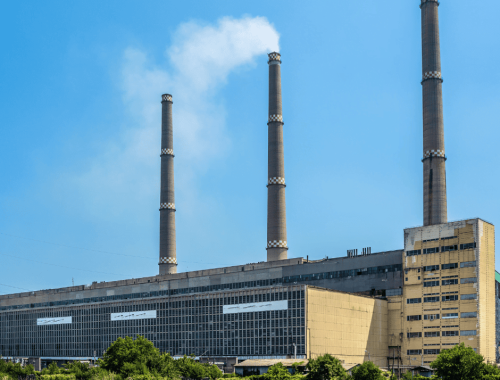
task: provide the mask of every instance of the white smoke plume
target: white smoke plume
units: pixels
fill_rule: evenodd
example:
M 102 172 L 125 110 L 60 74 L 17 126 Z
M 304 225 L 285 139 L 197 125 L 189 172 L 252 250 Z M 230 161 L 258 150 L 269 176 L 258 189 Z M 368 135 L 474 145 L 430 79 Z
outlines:
M 120 137 L 103 145 L 102 153 L 92 160 L 89 170 L 73 180 L 81 192 L 80 200 L 88 202 L 87 210 L 100 217 L 108 212 L 114 216 L 121 213 L 124 204 L 132 208 L 132 203 L 141 208 L 151 199 L 159 200 L 159 164 L 161 107 L 160 96 L 163 92 L 173 94 L 174 150 L 176 157 L 176 192 L 182 191 L 183 197 L 190 198 L 195 197 L 196 186 L 193 182 L 197 172 L 205 170 L 210 161 L 226 152 L 231 143 L 226 133 L 225 110 L 215 95 L 230 73 L 240 66 L 252 63 L 257 56 L 273 51 L 279 51 L 279 34 L 265 17 L 246 17 L 238 19 L 221 18 L 215 25 L 204 25 L 194 22 L 182 24 L 174 34 L 171 46 L 166 49 L 166 62 L 162 64 L 151 62 L 146 52 L 130 47 L 125 51 L 122 69 L 123 103 L 131 121 L 121 132 Z M 189 199 L 189 204 L 196 203 Z

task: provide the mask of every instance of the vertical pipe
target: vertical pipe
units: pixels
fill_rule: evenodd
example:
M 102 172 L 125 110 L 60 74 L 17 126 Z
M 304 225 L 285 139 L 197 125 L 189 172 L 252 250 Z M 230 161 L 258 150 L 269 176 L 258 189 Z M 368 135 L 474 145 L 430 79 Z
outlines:
M 422 44 L 422 73 L 423 117 L 423 187 L 424 226 L 438 224 L 447 223 L 447 206 L 446 183 L 444 131 L 442 94 L 442 82 L 440 52 L 438 9 L 439 4 L 437 0 L 421 0 Z
M 162 94 L 162 119 L 161 126 L 162 130 L 161 137 L 161 182 L 160 205 L 160 246 L 159 269 L 160 275 L 177 273 L 176 248 L 175 211 L 174 183 L 173 146 L 172 97 L 170 94 Z
M 268 200 L 267 204 L 268 208 L 267 219 L 267 261 L 274 261 L 287 259 L 287 252 L 288 248 L 287 244 L 286 221 L 285 189 L 284 158 L 283 133 L 282 101 L 281 96 L 281 72 L 280 74 L 281 57 L 279 53 L 274 52 L 269 54 L 269 106 L 268 129 Z

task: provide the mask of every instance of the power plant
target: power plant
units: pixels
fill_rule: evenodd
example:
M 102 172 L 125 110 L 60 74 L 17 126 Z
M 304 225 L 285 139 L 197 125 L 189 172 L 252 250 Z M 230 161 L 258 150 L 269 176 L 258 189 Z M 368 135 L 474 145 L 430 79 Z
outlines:
M 174 174 L 172 95 L 162 94 L 159 272 L 157 276 L 5 295 L 0 295 L 0 356 L 6 358 L 35 358 L 40 361 L 65 360 L 85 360 L 98 357 L 119 337 L 143 335 L 162 351 L 175 355 L 195 355 L 221 361 L 229 371 L 237 361 L 252 359 L 314 358 L 327 352 L 347 363 L 360 363 L 369 360 L 384 368 L 407 367 L 417 364 L 429 365 L 441 351 L 460 343 L 470 346 L 490 362 L 497 362 L 500 337 L 496 325 L 500 320 L 500 276 L 495 271 L 494 225 L 479 218 L 448 222 L 447 210 L 444 132 L 438 12 L 437 0 L 421 0 L 422 28 L 423 161 L 423 226 L 403 230 L 404 248 L 372 254 L 371 247 L 346 251 L 346 256 L 319 260 L 288 257 L 286 218 L 284 147 L 281 83 L 281 53 L 268 53 L 269 75 L 267 217 L 267 262 L 256 263 L 189 272 L 177 273 Z

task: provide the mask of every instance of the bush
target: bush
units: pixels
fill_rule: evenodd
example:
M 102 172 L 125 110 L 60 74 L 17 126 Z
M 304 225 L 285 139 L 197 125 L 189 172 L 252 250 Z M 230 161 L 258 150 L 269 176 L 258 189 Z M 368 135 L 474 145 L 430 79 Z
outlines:
M 347 374 L 339 360 L 328 354 L 326 354 L 315 359 L 312 359 L 308 362 L 307 367 L 309 371 L 307 378 L 309 380 L 328 380 L 337 378 L 344 379 L 347 375 Z
M 359 366 L 354 368 L 352 371 L 352 380 L 386 380 L 387 378 L 381 370 L 373 362 L 369 361 L 365 362 Z
M 41 375 L 40 378 L 42 380 L 76 380 L 76 378 L 74 374 L 57 374 L 49 375 L 51 374 L 47 375 Z
M 435 370 L 436 377 L 440 378 L 443 380 L 483 380 L 485 375 L 494 375 L 498 374 L 498 370 L 489 365 L 483 363 L 484 359 L 481 355 L 477 354 L 471 347 L 467 347 L 462 343 L 453 348 L 441 351 L 436 360 L 430 364 Z

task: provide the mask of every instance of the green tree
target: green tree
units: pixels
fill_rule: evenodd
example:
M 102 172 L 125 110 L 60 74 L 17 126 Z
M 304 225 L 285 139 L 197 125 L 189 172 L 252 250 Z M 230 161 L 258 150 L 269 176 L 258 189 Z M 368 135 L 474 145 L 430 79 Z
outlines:
M 405 380 L 425 380 L 429 378 L 423 376 L 417 375 L 411 375 L 413 374 L 409 371 L 404 374 L 403 375 L 402 379 Z
M 270 380 L 287 380 L 292 378 L 291 374 L 290 373 L 286 367 L 281 363 L 276 363 L 276 364 L 270 367 L 269 367 L 267 372 L 264 376 L 265 379 Z
M 483 380 L 483 374 L 486 370 L 483 357 L 475 352 L 471 347 L 466 347 L 463 343 L 451 349 L 444 350 L 440 353 L 435 361 L 431 363 L 431 367 L 435 370 L 435 375 L 443 380 Z
M 490 376 L 491 378 L 491 375 L 493 379 L 495 378 L 494 376 L 496 376 L 500 378 L 500 369 L 495 365 L 484 363 L 483 362 L 483 366 L 482 371 L 483 377 Z
M 315 359 L 311 359 L 307 365 L 309 372 L 307 376 L 307 380 L 322 380 L 339 379 L 343 379 L 347 378 L 347 374 L 343 367 L 341 362 L 336 358 L 328 354 L 326 354 Z
M 57 365 L 57 363 L 53 361 L 48 366 L 48 370 L 49 374 L 54 375 L 54 374 L 58 374 L 60 373 L 60 369 Z
M 387 378 L 381 370 L 371 361 L 367 361 L 357 367 L 353 368 L 352 373 L 352 380 L 387 380 Z
M 195 361 L 193 356 L 185 356 L 175 361 L 176 366 L 182 377 L 186 378 L 195 379 L 200 379 L 208 377 L 214 380 L 223 376 L 222 372 L 221 372 L 216 365 L 211 365 L 208 363 L 202 364 Z
M 120 374 L 126 378 L 134 374 L 139 375 L 145 375 L 150 373 L 148 365 L 156 359 L 160 354 L 158 349 L 154 347 L 153 343 L 143 337 L 138 335 L 135 340 L 130 337 L 119 338 L 107 349 L 99 363 L 102 368 L 108 371 Z

